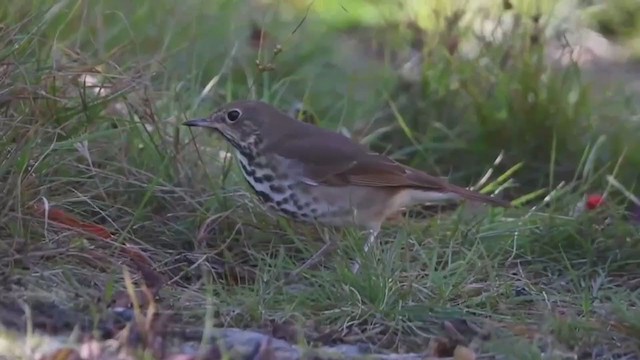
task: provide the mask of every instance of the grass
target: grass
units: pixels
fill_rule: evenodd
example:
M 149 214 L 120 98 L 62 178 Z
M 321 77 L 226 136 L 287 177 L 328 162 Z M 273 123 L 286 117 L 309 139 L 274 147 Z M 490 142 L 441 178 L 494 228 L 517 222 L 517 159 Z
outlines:
M 575 67 L 549 72 L 543 54 L 544 37 L 530 20 L 530 4 L 514 3 L 525 15 L 507 42 L 482 45 L 476 58 L 464 56 L 458 46 L 466 41 L 467 27 L 442 14 L 442 28 L 411 33 L 390 19 L 370 20 L 377 5 L 348 7 L 328 2 L 307 12 L 304 4 L 279 2 L 196 1 L 104 0 L 93 1 L 31 0 L 11 3 L 0 9 L 0 96 L 2 157 L 0 161 L 0 255 L 5 324 L 15 302 L 26 301 L 41 322 L 63 310 L 93 318 L 105 315 L 105 306 L 117 290 L 126 289 L 125 267 L 137 278 L 136 265 L 147 262 L 167 281 L 161 289 L 162 306 L 176 311 L 178 325 L 196 330 L 212 326 L 258 328 L 307 345 L 366 342 L 393 352 L 430 352 L 445 357 L 458 342 L 482 354 L 503 354 L 516 360 L 564 353 L 602 359 L 638 352 L 640 320 L 637 280 L 640 250 L 637 226 L 626 219 L 625 209 L 631 195 L 610 184 L 615 179 L 633 194 L 640 164 L 637 113 L 633 100 L 614 88 L 611 95 L 599 94 L 598 84 L 583 83 L 581 71 Z M 351 229 L 331 230 L 329 235 L 341 239 L 340 248 L 325 270 L 307 271 L 299 285 L 284 287 L 278 281 L 320 248 L 322 230 L 266 215 L 245 186 L 235 164 L 219 154 L 230 149 L 219 139 L 178 126 L 183 120 L 204 115 L 223 102 L 240 98 L 264 99 L 285 110 L 300 102 L 315 115 L 321 126 L 347 132 L 402 161 L 465 184 L 475 183 L 491 169 L 489 183 L 505 173 L 505 179 L 486 190 L 499 190 L 520 206 L 506 211 L 478 209 L 467 206 L 423 219 L 408 219 L 383 229 L 380 246 L 362 255 L 363 235 Z M 418 43 L 425 60 L 417 79 L 403 80 L 398 74 L 409 42 Z M 572 210 L 585 193 L 607 191 L 607 206 L 574 217 Z M 95 227 L 83 232 L 80 225 L 59 226 L 59 210 L 114 232 L 114 237 L 100 236 Z M 348 272 L 349 262 L 357 256 L 365 258 L 359 275 Z M 250 45 L 262 26 L 268 34 L 260 49 Z M 274 71 L 257 71 L 255 61 L 276 66 Z M 284 51 L 272 56 L 277 43 Z M 334 12 L 344 17 L 331 23 Z

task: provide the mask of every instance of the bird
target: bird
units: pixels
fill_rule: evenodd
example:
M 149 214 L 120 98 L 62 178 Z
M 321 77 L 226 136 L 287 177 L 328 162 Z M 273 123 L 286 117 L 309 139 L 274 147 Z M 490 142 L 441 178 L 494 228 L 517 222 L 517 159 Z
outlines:
M 207 117 L 185 121 L 184 126 L 206 128 L 218 133 L 232 146 L 243 177 L 267 210 L 295 221 L 331 227 L 355 227 L 368 233 L 364 249 L 365 254 L 376 242 L 377 236 L 384 222 L 405 209 L 415 205 L 453 201 L 469 200 L 506 208 L 511 206 L 510 202 L 451 184 L 443 179 L 400 163 L 385 155 L 372 151 L 365 146 L 340 133 L 298 120 L 283 112 L 266 102 L 258 100 L 235 100 L 220 106 Z M 326 244 L 292 274 L 296 274 L 320 261 L 329 252 L 335 248 L 335 241 L 325 239 Z M 357 260 L 351 269 L 356 274 L 361 264 Z

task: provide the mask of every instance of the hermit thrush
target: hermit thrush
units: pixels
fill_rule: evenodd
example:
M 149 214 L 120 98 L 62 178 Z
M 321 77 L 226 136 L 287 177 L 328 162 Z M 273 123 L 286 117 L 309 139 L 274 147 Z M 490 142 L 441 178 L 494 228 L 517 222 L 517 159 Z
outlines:
M 223 136 L 233 147 L 243 175 L 255 193 L 269 209 L 294 220 L 328 226 L 353 226 L 369 231 L 369 236 L 364 248 L 365 253 L 374 242 L 383 222 L 403 209 L 413 205 L 467 199 L 504 207 L 511 206 L 508 202 L 450 184 L 443 180 L 399 163 L 386 156 L 372 152 L 345 136 L 295 119 L 262 101 L 234 101 L 223 106 L 206 118 L 187 121 L 183 125 L 211 128 Z M 316 263 L 334 245 L 330 242 L 295 272 Z

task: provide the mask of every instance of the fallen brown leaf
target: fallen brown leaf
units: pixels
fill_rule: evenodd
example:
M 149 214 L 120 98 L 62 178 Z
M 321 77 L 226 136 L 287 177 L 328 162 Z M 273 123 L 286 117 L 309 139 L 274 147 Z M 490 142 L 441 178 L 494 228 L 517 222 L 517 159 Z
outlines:
M 454 360 L 474 360 L 476 359 L 476 355 L 474 351 L 464 346 L 459 345 L 455 348 L 454 352 L 453 357 Z
M 40 360 L 82 360 L 80 353 L 76 350 L 72 348 L 63 348 L 59 349 L 48 355 L 41 357 Z

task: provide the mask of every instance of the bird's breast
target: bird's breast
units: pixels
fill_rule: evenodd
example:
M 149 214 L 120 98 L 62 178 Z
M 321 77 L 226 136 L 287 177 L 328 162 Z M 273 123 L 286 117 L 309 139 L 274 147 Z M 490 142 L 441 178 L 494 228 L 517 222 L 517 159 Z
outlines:
M 238 152 L 236 155 L 243 176 L 256 195 L 269 209 L 274 210 L 280 214 L 295 220 L 311 221 L 313 214 L 309 209 L 310 200 L 305 192 L 300 192 L 296 184 L 298 183 L 297 179 L 290 174 L 281 162 L 276 159 L 271 159 L 263 157 L 257 157 L 253 159 L 249 159 Z
M 395 194 L 379 188 L 355 186 L 328 186 L 307 181 L 295 167 L 279 158 L 272 159 L 260 157 L 250 160 L 238 153 L 237 158 L 243 175 L 249 185 L 260 200 L 269 208 L 279 214 L 294 220 L 305 222 L 315 222 L 320 224 L 336 226 L 353 225 L 369 228 L 374 227 L 386 216 L 389 201 Z

